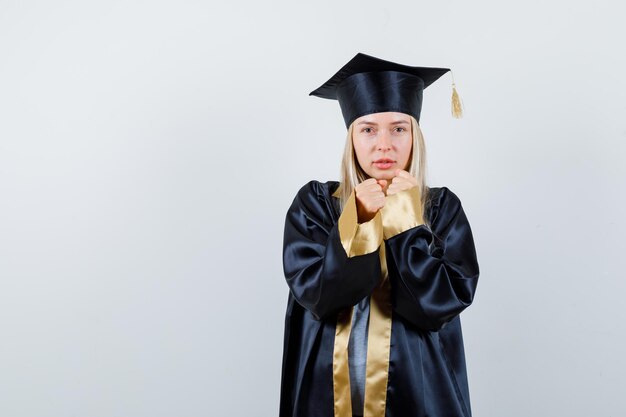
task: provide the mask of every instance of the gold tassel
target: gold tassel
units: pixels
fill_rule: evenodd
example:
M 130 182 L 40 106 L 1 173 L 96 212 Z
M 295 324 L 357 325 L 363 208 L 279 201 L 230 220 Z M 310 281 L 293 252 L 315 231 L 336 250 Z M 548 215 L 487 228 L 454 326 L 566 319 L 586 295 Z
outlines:
M 463 115 L 462 103 L 455 86 L 454 81 L 452 84 L 453 91 L 452 89 L 452 113 L 453 117 L 457 118 L 461 118 Z
M 452 79 L 452 113 L 453 117 L 457 118 L 461 118 L 463 115 L 463 109 L 462 102 L 460 98 L 456 89 L 453 74 L 451 69 L 450 72 Z

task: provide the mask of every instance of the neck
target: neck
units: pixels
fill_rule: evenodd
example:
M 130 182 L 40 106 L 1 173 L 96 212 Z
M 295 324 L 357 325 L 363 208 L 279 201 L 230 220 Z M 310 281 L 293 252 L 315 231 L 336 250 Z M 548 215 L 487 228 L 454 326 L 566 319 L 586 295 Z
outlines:
M 389 181 L 387 181 L 387 184 L 383 187 L 382 188 L 383 193 L 386 195 L 387 193 L 387 189 L 389 185 Z

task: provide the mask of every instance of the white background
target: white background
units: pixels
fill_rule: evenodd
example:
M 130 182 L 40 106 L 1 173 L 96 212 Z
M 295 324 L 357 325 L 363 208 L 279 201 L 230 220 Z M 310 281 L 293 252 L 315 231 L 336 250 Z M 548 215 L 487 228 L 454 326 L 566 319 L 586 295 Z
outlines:
M 472 407 L 474 416 L 626 416 L 623 394 L 626 373 L 624 307 L 624 235 L 626 75 L 624 9 L 618 1 L 470 1 L 344 2 L 58 1 L 0 1 L 0 415 L 9 417 L 62 416 L 277 416 L 287 289 L 282 270 L 282 237 L 285 213 L 299 187 L 310 180 L 336 180 L 346 131 L 337 102 L 307 96 L 358 52 L 409 65 L 451 67 L 466 113 L 460 121 L 450 117 L 450 73 L 425 90 L 421 121 L 427 145 L 430 186 L 449 186 L 461 199 L 474 233 L 481 274 L 474 304 L 462 314 Z

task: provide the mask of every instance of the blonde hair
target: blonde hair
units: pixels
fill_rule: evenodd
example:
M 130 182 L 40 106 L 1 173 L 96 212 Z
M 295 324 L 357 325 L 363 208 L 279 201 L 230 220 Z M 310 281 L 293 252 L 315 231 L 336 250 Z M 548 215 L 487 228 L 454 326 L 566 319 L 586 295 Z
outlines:
M 354 122 L 348 128 L 341 166 L 341 175 L 340 184 L 337 192 L 339 196 L 340 210 L 343 211 L 345 204 L 352 192 L 358 184 L 369 178 L 370 178 L 361 167 L 357 160 L 352 138 Z M 424 214 L 425 213 L 429 195 L 429 189 L 426 184 L 426 151 L 424 138 L 418 123 L 414 117 L 410 116 L 411 122 L 412 142 L 411 153 L 408 163 L 408 172 L 417 179 L 419 188 L 421 191 L 421 202 Z M 429 230 L 431 226 L 425 214 L 423 218 Z

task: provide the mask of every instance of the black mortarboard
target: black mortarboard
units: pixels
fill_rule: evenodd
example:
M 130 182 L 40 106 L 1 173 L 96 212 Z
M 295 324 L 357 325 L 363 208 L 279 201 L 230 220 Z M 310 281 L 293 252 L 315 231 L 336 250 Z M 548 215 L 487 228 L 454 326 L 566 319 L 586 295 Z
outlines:
M 406 113 L 415 117 L 419 122 L 422 104 L 423 90 L 447 72 L 450 68 L 420 67 L 408 66 L 381 59 L 362 53 L 358 53 L 324 84 L 309 94 L 323 98 L 338 100 L 347 128 L 357 118 L 367 114 L 390 111 Z M 453 83 L 452 112 L 455 117 L 462 117 L 461 103 Z

